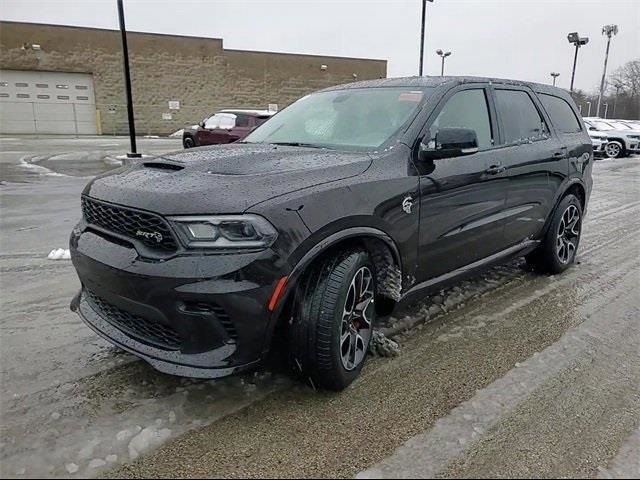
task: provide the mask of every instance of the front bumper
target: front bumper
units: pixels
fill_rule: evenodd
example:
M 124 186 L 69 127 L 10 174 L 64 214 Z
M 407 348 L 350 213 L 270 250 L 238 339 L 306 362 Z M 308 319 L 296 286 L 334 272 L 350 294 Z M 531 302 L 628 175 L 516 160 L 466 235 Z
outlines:
M 591 138 L 594 154 L 604 154 L 605 150 L 605 147 L 608 142 L 605 140 L 595 139 Z
M 278 278 L 278 258 L 272 250 L 244 254 L 224 255 L 182 255 L 160 261 L 140 259 L 135 248 L 113 242 L 79 224 L 72 233 L 70 244 L 71 256 L 82 285 L 81 290 L 72 301 L 71 308 L 97 333 L 112 343 L 140 357 L 157 369 L 170 374 L 201 378 L 214 378 L 229 375 L 253 366 L 261 360 L 268 347 L 270 315 L 266 307 L 269 297 Z

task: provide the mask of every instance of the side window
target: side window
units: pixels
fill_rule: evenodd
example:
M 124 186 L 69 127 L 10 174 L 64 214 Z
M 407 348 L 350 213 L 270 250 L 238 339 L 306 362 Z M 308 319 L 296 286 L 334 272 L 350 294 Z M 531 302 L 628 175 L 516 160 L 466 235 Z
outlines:
M 470 89 L 461 91 L 453 95 L 447 102 L 430 128 L 431 138 L 434 139 L 437 132 L 440 128 L 449 127 L 455 127 L 471 129 L 476 131 L 478 142 L 478 148 L 483 149 L 489 148 L 493 145 L 492 138 L 492 133 L 487 100 L 483 89 Z
M 539 97 L 553 124 L 557 130 L 563 133 L 574 133 L 582 131 L 582 127 L 572 108 L 570 106 L 564 99 L 554 96 L 546 94 L 539 94 Z
M 526 92 L 517 90 L 505 90 L 495 89 L 496 104 L 501 118 L 501 124 L 504 130 L 504 139 L 507 144 L 537 140 L 548 138 L 548 128 L 544 120 L 537 109 L 531 98 Z
M 249 116 L 247 115 L 241 114 L 237 114 L 236 117 L 236 121 L 235 126 L 238 127 L 249 127 Z

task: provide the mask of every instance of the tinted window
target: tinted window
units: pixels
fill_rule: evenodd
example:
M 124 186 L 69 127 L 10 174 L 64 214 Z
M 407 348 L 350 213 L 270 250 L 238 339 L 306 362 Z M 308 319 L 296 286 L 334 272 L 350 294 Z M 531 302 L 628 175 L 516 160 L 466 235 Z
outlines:
M 474 89 L 472 90 L 466 90 L 456 93 L 449 99 L 431 127 L 430 131 L 432 140 L 440 128 L 447 127 L 457 127 L 471 129 L 475 130 L 478 140 L 479 149 L 488 148 L 492 145 L 492 133 L 488 107 L 486 97 L 483 89 Z
M 258 126 L 262 125 L 263 123 L 267 121 L 270 117 L 256 117 L 255 121 L 255 125 Z
M 497 107 L 501 117 L 501 124 L 504 131 L 505 143 L 511 143 L 547 138 L 548 129 L 545 123 L 529 95 L 525 91 L 509 90 L 496 90 L 495 92 Z
M 582 127 L 570 105 L 563 99 L 551 95 L 541 94 L 539 97 L 553 124 L 558 131 L 565 133 L 573 133 L 581 131 Z
M 248 127 L 249 125 L 249 116 L 242 114 L 236 114 L 236 127 Z

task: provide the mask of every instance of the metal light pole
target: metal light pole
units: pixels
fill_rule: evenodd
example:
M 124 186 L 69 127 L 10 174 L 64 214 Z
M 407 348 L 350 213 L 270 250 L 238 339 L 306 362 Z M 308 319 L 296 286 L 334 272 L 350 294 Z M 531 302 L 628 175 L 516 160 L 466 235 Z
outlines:
M 604 103 L 605 108 L 604 117 L 606 119 L 607 119 L 608 109 L 608 103 Z
M 591 102 L 589 101 L 585 102 L 588 104 L 588 112 L 587 117 L 590 117 L 591 107 Z
M 444 52 L 440 49 L 438 49 L 437 51 L 436 49 L 436 54 L 441 57 L 441 76 L 445 75 L 444 74 L 444 66 L 446 57 L 450 56 L 453 53 L 450 51 Z
M 560 73 L 556 72 L 551 72 L 550 74 L 553 78 L 553 86 L 557 85 L 556 84 L 556 80 Z
M 122 41 L 124 76 L 126 95 L 130 142 L 131 152 L 127 153 L 127 157 L 132 158 L 140 158 L 141 154 L 137 153 L 133 105 L 131 89 L 131 83 L 128 50 L 124 13 L 123 0 L 117 0 L 118 14 Z
M 423 76 L 424 56 L 425 29 L 426 21 L 426 5 L 427 1 L 433 2 L 435 0 L 423 0 L 422 6 L 421 25 L 420 49 L 419 68 L 419 76 Z
M 617 82 L 614 86 L 616 90 L 615 96 L 614 99 L 613 112 L 614 118 L 615 118 L 617 102 L 619 93 L 619 91 L 622 87 L 622 84 L 618 83 Z
M 577 62 L 578 51 L 581 46 L 587 44 L 590 38 L 586 37 L 580 37 L 577 32 L 573 32 L 566 35 L 569 42 L 575 45 L 575 51 L 573 65 L 571 81 L 570 88 L 570 93 L 573 93 L 576 66 Z
M 601 103 L 604 91 L 606 73 L 611 39 L 612 36 L 618 34 L 618 26 L 611 24 L 603 26 L 602 30 L 602 34 L 607 36 L 607 44 L 605 56 L 604 65 L 597 105 L 596 116 L 599 116 Z

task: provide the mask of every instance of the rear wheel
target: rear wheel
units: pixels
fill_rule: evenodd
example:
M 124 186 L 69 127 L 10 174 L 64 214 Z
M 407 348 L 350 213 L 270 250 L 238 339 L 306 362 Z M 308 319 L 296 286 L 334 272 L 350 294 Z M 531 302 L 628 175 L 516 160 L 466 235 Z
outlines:
M 567 269 L 575 260 L 576 254 L 581 236 L 582 224 L 582 206 L 578 198 L 574 194 L 569 194 L 562 199 L 555 212 L 550 226 L 539 248 L 527 257 L 527 261 L 537 270 L 548 273 L 560 273 Z
M 314 386 L 331 390 L 341 390 L 347 387 L 358 375 L 365 361 L 372 334 L 375 314 L 374 300 L 376 292 L 375 271 L 368 254 L 361 250 L 352 250 L 337 254 L 318 263 L 303 280 L 298 295 L 298 301 L 290 331 L 290 351 L 293 365 L 304 377 L 310 379 Z

